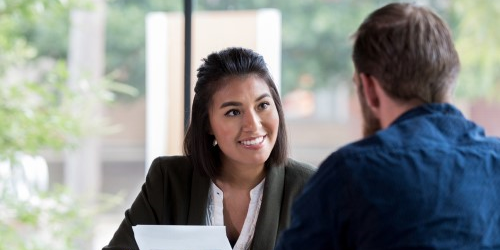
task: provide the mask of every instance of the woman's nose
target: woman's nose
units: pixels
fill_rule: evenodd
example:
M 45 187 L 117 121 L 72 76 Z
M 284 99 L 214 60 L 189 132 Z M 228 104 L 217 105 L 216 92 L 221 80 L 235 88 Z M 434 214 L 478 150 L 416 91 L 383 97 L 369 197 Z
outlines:
M 261 124 L 261 120 L 258 114 L 254 111 L 248 111 L 250 112 L 245 112 L 243 116 L 243 130 L 246 131 L 255 131 Z

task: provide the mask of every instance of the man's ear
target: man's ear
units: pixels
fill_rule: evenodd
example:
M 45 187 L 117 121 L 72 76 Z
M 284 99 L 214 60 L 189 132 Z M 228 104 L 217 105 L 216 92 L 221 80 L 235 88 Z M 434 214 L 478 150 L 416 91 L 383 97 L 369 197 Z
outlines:
M 380 101 L 380 85 L 378 80 L 374 77 L 373 76 L 362 73 L 359 74 L 360 80 L 360 84 L 362 84 L 363 92 L 364 97 L 368 106 L 375 115 L 377 117 L 379 117 L 380 107 L 381 102 Z

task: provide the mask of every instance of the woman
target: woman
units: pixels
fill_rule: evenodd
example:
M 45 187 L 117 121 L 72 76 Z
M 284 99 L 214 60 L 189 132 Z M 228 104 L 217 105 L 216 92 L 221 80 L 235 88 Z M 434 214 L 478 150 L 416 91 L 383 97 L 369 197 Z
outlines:
M 242 250 L 253 249 L 260 250 L 273 249 L 279 233 L 289 225 L 290 208 L 294 199 L 313 172 L 311 166 L 287 158 L 287 138 L 283 112 L 278 92 L 266 66 L 263 57 L 248 49 L 238 48 L 230 48 L 219 52 L 210 54 L 199 68 L 192 109 L 192 118 L 184 142 L 185 156 L 159 157 L 153 162 L 141 191 L 131 207 L 125 213 L 125 217 L 108 246 L 102 249 L 138 249 L 131 227 L 138 224 L 181 225 L 224 225 L 229 240 L 234 249 Z

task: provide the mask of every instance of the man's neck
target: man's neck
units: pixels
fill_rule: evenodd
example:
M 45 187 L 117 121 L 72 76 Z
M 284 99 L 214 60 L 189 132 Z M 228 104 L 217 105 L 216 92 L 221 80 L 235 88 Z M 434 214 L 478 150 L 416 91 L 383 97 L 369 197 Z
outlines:
M 391 125 L 395 120 L 403 114 L 410 110 L 423 104 L 422 101 L 416 99 L 408 101 L 403 101 L 395 100 L 391 98 L 387 98 L 384 103 L 385 107 L 384 109 L 381 109 L 381 113 L 380 120 L 382 128 L 384 129 Z

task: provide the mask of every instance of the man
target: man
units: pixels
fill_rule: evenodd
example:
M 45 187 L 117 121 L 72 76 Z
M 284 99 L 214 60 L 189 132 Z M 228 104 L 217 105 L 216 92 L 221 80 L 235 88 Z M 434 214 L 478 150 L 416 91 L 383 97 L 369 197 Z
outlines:
M 407 3 L 395 3 L 380 8 L 367 17 L 354 35 L 353 61 L 355 66 L 354 80 L 364 116 L 364 139 L 348 145 L 333 153 L 323 162 L 318 171 L 306 186 L 293 206 L 291 227 L 282 234 L 276 250 L 299 249 L 303 250 L 332 249 L 500 249 L 500 139 L 486 137 L 482 128 L 469 121 L 449 102 L 460 66 L 448 26 L 435 14 L 426 8 Z

